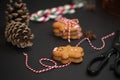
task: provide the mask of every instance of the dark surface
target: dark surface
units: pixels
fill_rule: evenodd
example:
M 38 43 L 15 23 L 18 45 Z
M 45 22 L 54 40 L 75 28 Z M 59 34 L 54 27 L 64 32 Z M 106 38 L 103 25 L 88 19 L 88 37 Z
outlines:
M 95 76 L 91 76 L 86 73 L 87 66 L 88 64 L 94 57 L 102 52 L 103 52 L 110 48 L 112 43 L 113 37 L 110 38 L 106 40 L 106 45 L 104 49 L 100 51 L 93 50 L 88 44 L 89 43 L 85 42 L 81 45 L 84 48 L 85 52 L 84 61 L 80 64 L 70 64 L 70 66 L 59 69 L 54 69 L 50 71 L 38 74 L 36 74 L 27 69 L 25 65 L 25 58 L 23 54 L 22 55 L 22 51 L 27 51 L 29 56 L 29 63 L 32 68 L 36 69 L 40 69 L 44 68 L 40 66 L 38 60 L 43 57 L 50 58 L 51 58 L 52 54 L 51 54 L 54 47 L 68 44 L 67 40 L 63 40 L 54 36 L 52 30 L 52 22 L 53 24 L 54 20 L 49 21 L 44 23 L 30 22 L 30 27 L 35 36 L 34 43 L 34 45 L 30 48 L 26 50 L 22 50 L 12 46 L 12 45 L 7 43 L 4 37 L 5 21 L 4 16 L 5 18 L 4 10 L 5 12 L 5 4 L 9 1 L 5 0 L 0 0 L 0 47 L 0 71 L 1 75 L 0 76 L 0 80 L 120 80 L 120 78 L 117 78 L 109 68 L 110 64 L 112 64 L 112 63 L 114 59 L 110 59 L 109 64 L 101 71 L 99 75 Z M 115 31 L 119 28 L 120 28 L 120 18 L 115 17 L 108 14 L 102 9 L 99 1 L 97 1 L 96 4 L 97 6 L 95 11 L 94 12 L 90 12 L 85 9 L 76 9 L 76 13 L 75 14 L 65 15 L 64 16 L 68 18 L 78 18 L 80 22 L 80 24 L 84 32 L 88 30 L 90 30 L 94 32 L 97 36 L 97 40 L 93 42 L 94 45 L 98 47 L 102 44 L 100 40 L 101 37 Z M 56 7 L 70 2 L 69 0 L 58 0 L 60 1 L 52 0 L 26 0 L 23 1 L 26 2 L 29 9 L 30 13 L 32 13 L 38 10 L 48 8 Z M 71 45 L 76 45 L 79 41 L 80 40 L 72 40 Z

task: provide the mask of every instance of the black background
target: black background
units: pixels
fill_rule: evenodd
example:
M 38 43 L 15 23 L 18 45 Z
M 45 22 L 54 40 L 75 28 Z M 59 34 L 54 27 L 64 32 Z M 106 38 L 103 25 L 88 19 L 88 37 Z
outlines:
M 6 7 L 7 0 L 0 0 L 0 48 L 0 79 L 3 80 L 120 80 L 120 78 L 117 78 L 109 68 L 110 64 L 113 63 L 113 56 L 110 60 L 108 65 L 101 71 L 99 75 L 95 76 L 91 76 L 86 73 L 87 66 L 90 61 L 97 55 L 105 51 L 110 48 L 112 43 L 113 37 L 110 38 L 106 40 L 106 45 L 104 49 L 100 51 L 93 50 L 88 44 L 87 41 L 80 45 L 84 48 L 85 52 L 84 61 L 80 64 L 71 64 L 67 67 L 62 68 L 58 69 L 54 69 L 50 71 L 38 74 L 36 74 L 27 69 L 25 65 L 25 58 L 23 54 L 21 53 L 24 51 L 28 52 L 29 58 L 29 63 L 32 68 L 37 69 L 43 69 L 43 67 L 39 65 L 39 61 L 38 63 L 39 58 L 44 58 L 42 57 L 51 58 L 52 56 L 52 51 L 54 47 L 69 44 L 66 40 L 61 39 L 54 36 L 52 30 L 52 24 L 55 20 L 51 20 L 47 22 L 43 23 L 34 22 L 30 22 L 30 27 L 35 37 L 33 41 L 34 45 L 30 48 L 26 50 L 27 49 L 19 49 L 6 42 L 6 41 L 4 37 L 5 21 L 5 16 L 4 12 Z M 97 40 L 92 43 L 96 46 L 99 47 L 103 44 L 100 40 L 101 37 L 106 35 L 117 30 L 119 28 L 120 24 L 120 18 L 113 16 L 112 16 L 105 12 L 101 6 L 101 0 L 97 0 L 96 3 L 96 9 L 93 13 L 85 9 L 76 9 L 76 13 L 74 14 L 64 15 L 65 17 L 70 18 L 78 18 L 81 26 L 83 30 L 83 32 L 85 32 L 89 30 L 93 31 L 97 36 Z M 37 10 L 55 7 L 66 4 L 71 3 L 71 1 L 69 0 L 24 0 L 26 3 L 30 13 L 36 12 Z M 71 45 L 75 45 L 81 40 L 72 40 Z

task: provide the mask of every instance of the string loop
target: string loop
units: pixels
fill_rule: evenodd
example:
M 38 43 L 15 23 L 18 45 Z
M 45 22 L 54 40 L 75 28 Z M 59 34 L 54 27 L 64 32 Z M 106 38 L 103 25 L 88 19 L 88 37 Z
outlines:
M 40 73 L 48 71 L 55 68 L 60 68 L 68 66 L 70 63 L 63 65 L 57 66 L 57 64 L 54 60 L 46 58 L 41 58 L 39 61 L 40 64 L 44 67 L 46 67 L 44 69 L 40 70 L 36 70 L 32 68 L 28 65 L 28 54 L 27 53 L 23 53 L 25 56 L 26 57 L 25 62 L 26 67 L 30 70 L 35 73 Z M 54 64 L 53 66 L 47 65 L 41 62 L 44 61 L 48 61 Z

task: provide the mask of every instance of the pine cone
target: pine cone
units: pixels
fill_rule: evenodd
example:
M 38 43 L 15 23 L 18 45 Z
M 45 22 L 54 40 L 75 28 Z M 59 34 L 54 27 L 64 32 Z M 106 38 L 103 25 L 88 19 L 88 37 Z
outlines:
M 17 22 L 26 23 L 24 24 L 29 25 L 29 13 L 25 3 L 22 2 L 22 0 L 17 1 L 19 2 L 14 2 L 11 0 L 10 1 L 7 5 L 7 10 L 5 11 L 6 15 L 6 22 L 7 24 L 13 21 Z
M 12 21 L 10 24 L 6 25 L 5 34 L 5 38 L 6 38 L 8 42 L 10 42 L 14 45 L 15 45 L 20 48 L 22 48 L 29 47 L 33 45 L 32 40 L 34 36 L 31 32 L 31 30 L 24 24 L 26 23 L 16 22 Z

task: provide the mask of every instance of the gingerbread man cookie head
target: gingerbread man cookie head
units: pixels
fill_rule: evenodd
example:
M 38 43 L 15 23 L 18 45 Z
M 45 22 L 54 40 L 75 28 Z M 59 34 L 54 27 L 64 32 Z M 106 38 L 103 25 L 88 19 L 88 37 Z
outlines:
M 68 19 L 64 17 L 61 17 L 55 20 L 57 21 L 53 23 L 53 31 L 56 37 L 57 36 L 62 37 L 64 39 L 69 39 L 67 40 L 74 39 L 78 39 L 83 35 L 82 30 L 82 29 L 78 23 L 79 23 L 78 19 Z
M 53 49 L 53 58 L 58 61 L 59 61 L 64 64 L 70 63 L 71 62 L 75 63 L 79 63 L 83 61 L 83 59 L 84 53 L 83 48 L 80 47 L 67 45 L 68 46 L 64 46 L 56 47 Z

